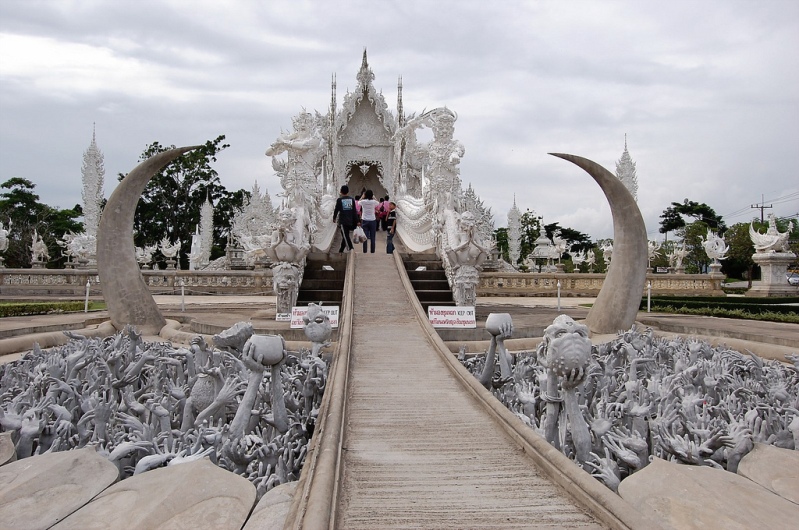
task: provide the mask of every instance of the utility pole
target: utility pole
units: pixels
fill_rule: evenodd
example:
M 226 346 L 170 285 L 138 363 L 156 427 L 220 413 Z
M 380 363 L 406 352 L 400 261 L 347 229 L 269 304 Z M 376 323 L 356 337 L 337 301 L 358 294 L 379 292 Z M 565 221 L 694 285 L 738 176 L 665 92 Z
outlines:
M 761 193 L 761 203 L 752 205 L 751 206 L 752 209 L 760 209 L 761 213 L 761 223 L 765 222 L 764 221 L 764 209 L 768 209 L 773 208 L 773 205 L 768 205 L 767 207 L 764 203 L 764 197 Z

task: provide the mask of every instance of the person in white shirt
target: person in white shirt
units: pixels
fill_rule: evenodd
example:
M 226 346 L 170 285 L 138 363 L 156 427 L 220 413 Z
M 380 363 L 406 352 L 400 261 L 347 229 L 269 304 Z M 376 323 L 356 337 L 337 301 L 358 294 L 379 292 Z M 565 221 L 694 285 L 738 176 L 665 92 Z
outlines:
M 362 227 L 368 240 L 363 242 L 363 252 L 367 253 L 367 242 L 371 242 L 371 253 L 375 253 L 375 241 L 377 225 L 376 209 L 379 204 L 374 198 L 372 190 L 366 190 L 364 198 L 360 200 L 361 211 Z

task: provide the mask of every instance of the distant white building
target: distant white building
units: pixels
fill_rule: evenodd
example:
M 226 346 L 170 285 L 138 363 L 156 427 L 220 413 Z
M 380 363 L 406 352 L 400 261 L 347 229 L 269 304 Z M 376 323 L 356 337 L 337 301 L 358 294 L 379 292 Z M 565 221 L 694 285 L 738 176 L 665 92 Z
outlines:
M 633 161 L 628 151 L 626 133 L 625 135 L 625 140 L 624 151 L 620 159 L 616 163 L 616 176 L 625 186 L 630 192 L 635 200 L 637 200 L 638 185 L 636 173 L 636 165 Z
M 84 231 L 87 236 L 96 237 L 101 211 L 101 207 L 104 196 L 104 156 L 97 146 L 95 130 L 93 129 L 92 141 L 89 147 L 85 152 L 83 157 L 82 176 L 83 189 L 82 190 L 84 225 Z

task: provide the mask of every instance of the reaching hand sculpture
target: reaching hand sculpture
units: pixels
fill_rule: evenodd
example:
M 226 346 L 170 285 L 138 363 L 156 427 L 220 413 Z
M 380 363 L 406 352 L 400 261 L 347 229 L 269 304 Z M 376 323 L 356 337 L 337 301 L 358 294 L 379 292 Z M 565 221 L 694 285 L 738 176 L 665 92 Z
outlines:
M 267 335 L 252 335 L 245 344 L 242 353 L 242 360 L 250 372 L 247 389 L 231 424 L 230 433 L 235 438 L 243 436 L 253 418 L 253 411 L 260 386 L 266 369 L 271 369 L 270 389 L 271 393 L 273 413 L 271 420 L 266 420 L 282 433 L 288 431 L 288 420 L 285 405 L 279 365 L 284 361 L 286 356 L 285 343 L 281 336 Z
M 45 351 L 37 348 L 18 361 L 0 366 L 0 426 L 13 434 L 15 454 L 22 458 L 50 451 L 61 451 L 92 445 L 118 467 L 121 479 L 166 465 L 174 465 L 207 457 L 229 470 L 234 470 L 255 484 L 260 496 L 273 486 L 298 478 L 327 377 L 327 363 L 305 351 L 290 355 L 280 337 L 252 336 L 252 326 L 242 322 L 213 338 L 224 351 L 211 348 L 199 337 L 188 348 L 141 341 L 141 335 L 130 327 L 107 339 L 91 339 L 70 333 L 71 340 L 64 346 Z M 291 380 L 293 384 L 283 386 L 282 379 Z
M 545 429 L 545 438 L 557 448 L 560 444 L 557 435 L 560 397 L 558 385 L 563 389 L 565 396 L 565 411 L 575 447 L 578 463 L 583 464 L 590 458 L 590 437 L 587 424 L 581 413 L 576 393 L 578 385 L 582 384 L 587 374 L 588 365 L 591 359 L 591 342 L 588 338 L 588 328 L 565 315 L 559 315 L 544 332 L 544 339 L 539 346 L 538 358 L 547 370 L 547 387 L 544 399 L 548 402 Z
M 753 449 L 755 443 L 766 443 L 788 449 L 799 448 L 799 387 L 795 384 L 796 368 L 777 361 L 765 361 L 752 354 L 746 355 L 697 340 L 659 339 L 649 330 L 641 332 L 634 328 L 619 334 L 615 340 L 592 349 L 586 338 L 573 333 L 578 328 L 560 317 L 546 330 L 544 340 L 536 353 L 517 352 L 513 368 L 512 392 L 503 381 L 495 381 L 493 393 L 524 421 L 614 491 L 621 479 L 646 466 L 652 456 L 678 461 L 685 464 L 708 466 L 735 471 L 742 458 Z M 462 360 L 481 383 L 486 384 L 486 364 L 495 364 L 488 353 L 481 368 L 477 357 Z M 568 427 L 559 424 L 561 403 L 565 411 Z M 799 365 L 799 355 L 787 358 Z
M 489 349 L 483 370 L 478 379 L 485 388 L 500 387 L 513 379 L 511 367 L 511 358 L 504 344 L 505 339 L 511 338 L 513 331 L 513 325 L 511 316 L 506 313 L 491 313 L 486 320 L 485 328 L 492 336 Z M 494 380 L 497 351 L 498 350 L 500 365 L 500 379 Z

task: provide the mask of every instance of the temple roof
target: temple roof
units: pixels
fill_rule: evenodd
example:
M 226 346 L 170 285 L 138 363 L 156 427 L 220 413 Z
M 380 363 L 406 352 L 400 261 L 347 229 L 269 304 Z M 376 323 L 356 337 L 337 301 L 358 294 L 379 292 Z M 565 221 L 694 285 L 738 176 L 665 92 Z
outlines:
M 381 92 L 377 91 L 373 84 L 375 76 L 368 64 L 367 51 L 364 49 L 361 67 L 356 75 L 357 85 L 353 93 L 348 92 L 345 96 L 341 109 L 336 116 L 335 125 L 336 134 L 340 136 L 348 126 L 359 104 L 366 98 L 371 104 L 381 124 L 388 134 L 392 136 L 396 128 L 396 119 L 389 109 Z

